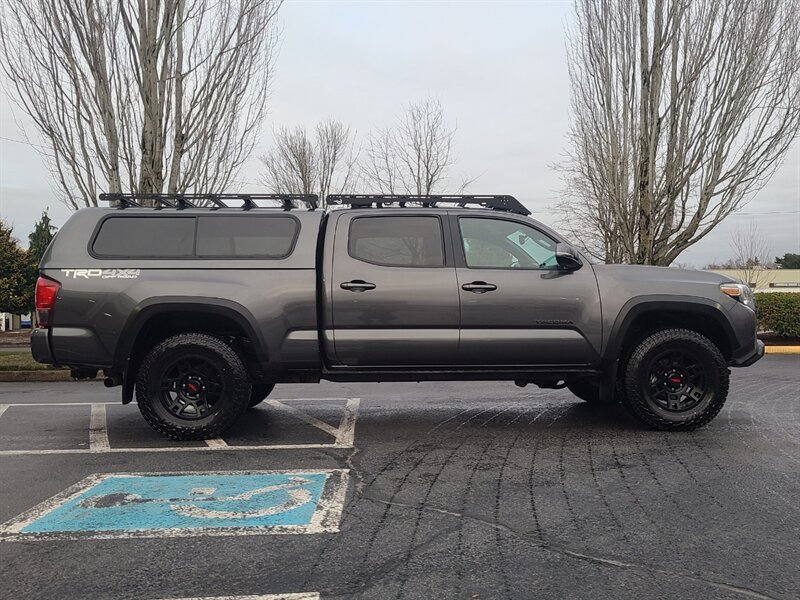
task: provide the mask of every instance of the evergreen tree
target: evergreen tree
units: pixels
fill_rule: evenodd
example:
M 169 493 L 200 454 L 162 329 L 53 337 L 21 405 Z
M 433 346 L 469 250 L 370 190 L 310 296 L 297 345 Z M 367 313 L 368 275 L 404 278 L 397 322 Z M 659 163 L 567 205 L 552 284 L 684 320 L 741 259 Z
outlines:
M 775 262 L 779 269 L 800 269 L 800 254 L 787 253 L 782 257 L 776 257 Z
M 29 243 L 28 254 L 31 261 L 35 263 L 37 269 L 43 255 L 47 247 L 55 235 L 56 227 L 53 226 L 46 208 L 39 221 L 35 224 L 34 229 L 29 236 Z
M 12 236 L 13 229 L 0 219 L 0 312 L 8 312 L 16 314 L 25 313 L 32 309 L 33 288 L 30 287 L 29 274 L 29 262 L 27 253 Z
M 56 227 L 53 226 L 46 209 L 44 210 L 40 219 L 36 223 L 33 230 L 29 236 L 29 247 L 27 251 L 26 288 L 30 292 L 27 297 L 28 303 L 28 307 L 25 312 L 30 310 L 34 318 L 36 317 L 34 298 L 36 282 L 39 274 L 39 264 L 49 244 L 55 236 Z

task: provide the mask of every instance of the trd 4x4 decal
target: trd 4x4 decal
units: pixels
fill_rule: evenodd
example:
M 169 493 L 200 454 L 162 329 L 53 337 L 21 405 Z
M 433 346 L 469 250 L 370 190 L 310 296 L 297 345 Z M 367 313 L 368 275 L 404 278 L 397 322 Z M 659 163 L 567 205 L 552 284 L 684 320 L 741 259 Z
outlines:
M 94 278 L 98 277 L 102 279 L 134 279 L 139 277 L 140 273 L 140 269 L 61 269 L 67 278 Z

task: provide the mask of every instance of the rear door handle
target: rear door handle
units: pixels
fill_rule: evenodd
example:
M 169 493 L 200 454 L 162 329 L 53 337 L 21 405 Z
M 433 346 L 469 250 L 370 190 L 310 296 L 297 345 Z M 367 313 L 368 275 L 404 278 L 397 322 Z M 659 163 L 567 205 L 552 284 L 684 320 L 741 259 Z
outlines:
M 354 280 L 349 282 L 344 282 L 340 284 L 340 288 L 354 292 L 361 292 L 374 289 L 377 287 L 374 283 L 367 282 L 363 280 Z
M 482 281 L 475 281 L 475 282 L 463 284 L 462 287 L 463 290 L 471 292 L 480 294 L 496 290 L 497 286 L 493 284 Z

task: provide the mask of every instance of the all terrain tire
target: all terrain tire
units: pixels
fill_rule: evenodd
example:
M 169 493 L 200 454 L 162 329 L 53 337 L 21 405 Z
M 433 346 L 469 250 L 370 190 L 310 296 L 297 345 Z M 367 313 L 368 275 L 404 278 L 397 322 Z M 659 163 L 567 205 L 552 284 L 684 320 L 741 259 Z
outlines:
M 622 402 L 632 415 L 651 428 L 667 431 L 683 431 L 692 430 L 707 424 L 720 412 L 727 398 L 729 387 L 729 371 L 725 359 L 717 346 L 709 339 L 695 331 L 684 329 L 666 329 L 652 333 L 641 341 L 629 356 L 625 372 L 625 392 Z
M 240 357 L 232 347 L 219 338 L 203 333 L 183 333 L 168 338 L 151 349 L 140 365 L 136 385 L 136 400 L 141 413 L 150 426 L 163 435 L 178 440 L 197 440 L 218 437 L 250 406 L 251 390 L 248 374 Z

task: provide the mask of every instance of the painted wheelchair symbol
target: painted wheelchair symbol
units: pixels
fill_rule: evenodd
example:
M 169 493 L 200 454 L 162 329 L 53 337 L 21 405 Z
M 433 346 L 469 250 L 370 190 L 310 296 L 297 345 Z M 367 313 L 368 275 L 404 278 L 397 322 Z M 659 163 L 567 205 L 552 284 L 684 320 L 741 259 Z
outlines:
M 193 488 L 188 498 L 144 498 L 136 494 L 128 493 L 115 493 L 89 497 L 78 504 L 83 508 L 95 508 L 100 509 L 147 503 L 170 503 L 170 510 L 181 516 L 202 519 L 242 519 L 273 516 L 303 506 L 312 500 L 312 493 L 303 486 L 314 483 L 310 480 L 300 477 L 290 477 L 287 482 L 258 488 L 231 496 L 214 496 L 215 488 Z M 284 503 L 250 511 L 241 511 L 219 510 L 204 507 L 199 503 L 216 502 L 241 502 L 248 501 L 258 496 L 284 490 L 289 497 Z

